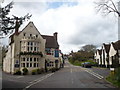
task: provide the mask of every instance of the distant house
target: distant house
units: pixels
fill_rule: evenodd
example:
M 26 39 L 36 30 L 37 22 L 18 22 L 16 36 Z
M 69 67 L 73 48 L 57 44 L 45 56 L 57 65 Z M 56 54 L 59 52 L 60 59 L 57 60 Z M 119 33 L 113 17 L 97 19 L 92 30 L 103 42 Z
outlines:
M 109 65 L 112 67 L 118 67 L 120 64 L 120 40 L 114 43 L 112 42 L 110 46 L 109 59 Z
M 99 66 L 111 68 L 112 66 L 114 68 L 120 66 L 120 40 L 119 40 L 115 42 L 113 42 L 110 44 L 104 44 L 102 45 L 102 49 L 101 50 L 97 50 L 94 56 L 95 56 L 95 58 L 96 62 L 100 65 Z M 101 54 L 101 59 L 100 57 Z
M 102 55 L 101 57 L 102 53 L 102 52 L 101 48 L 100 51 L 98 48 L 97 50 L 94 56 L 95 56 L 95 59 L 99 66 L 103 65 L 102 64 Z
M 103 43 L 102 50 L 102 66 L 105 67 L 109 67 L 109 56 L 110 44 L 107 44 Z
M 60 68 L 62 61 L 62 57 L 61 59 L 62 56 L 61 51 L 59 49 L 59 45 L 57 39 L 57 34 L 59 33 L 55 32 L 53 35 L 53 36 L 46 35 L 42 35 L 43 38 L 46 39 L 45 47 L 46 55 L 46 59 L 45 57 L 46 61 L 46 67 L 49 69 L 55 67 L 56 68 Z

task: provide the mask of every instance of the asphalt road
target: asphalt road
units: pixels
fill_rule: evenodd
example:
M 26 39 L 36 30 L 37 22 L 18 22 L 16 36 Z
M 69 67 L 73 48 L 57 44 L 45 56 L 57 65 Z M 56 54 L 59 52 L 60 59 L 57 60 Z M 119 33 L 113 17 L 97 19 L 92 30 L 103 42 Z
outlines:
M 49 73 L 37 75 L 28 75 L 22 76 L 16 75 L 12 75 L 4 73 L 2 75 L 3 77 L 2 88 L 21 88 L 21 90 L 24 90 L 28 88 L 116 88 L 114 87 L 110 84 L 107 82 L 106 82 L 104 78 L 108 75 L 110 71 L 109 70 L 104 68 L 105 69 L 101 68 L 85 68 L 77 66 L 75 66 L 71 65 L 66 59 L 65 67 L 61 69 L 60 70 L 53 73 Z

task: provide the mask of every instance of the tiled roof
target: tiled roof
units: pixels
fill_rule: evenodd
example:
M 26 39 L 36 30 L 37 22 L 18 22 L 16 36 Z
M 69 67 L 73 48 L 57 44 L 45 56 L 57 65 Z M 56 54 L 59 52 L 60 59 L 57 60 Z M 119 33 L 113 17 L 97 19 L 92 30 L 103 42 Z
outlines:
M 109 53 L 110 48 L 110 44 L 103 44 L 105 49 L 106 53 Z
M 54 48 L 58 49 L 59 47 L 58 43 L 54 36 L 42 35 L 41 35 L 45 40 L 46 38 L 46 43 L 45 47 L 48 48 Z
M 120 40 L 116 41 L 114 44 L 112 41 L 113 46 L 115 50 L 119 50 L 120 48 Z
M 99 55 L 103 54 L 102 53 L 102 49 L 98 50 Z

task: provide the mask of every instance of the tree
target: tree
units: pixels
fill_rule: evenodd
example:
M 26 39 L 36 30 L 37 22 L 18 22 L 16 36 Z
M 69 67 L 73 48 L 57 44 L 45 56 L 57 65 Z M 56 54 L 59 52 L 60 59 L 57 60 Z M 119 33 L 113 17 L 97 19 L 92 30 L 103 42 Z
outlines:
M 105 15 L 107 15 L 111 13 L 115 13 L 116 14 L 120 17 L 120 13 L 115 3 L 115 2 L 112 1 L 114 0 L 97 0 L 99 1 L 95 2 L 96 6 L 97 7 L 95 7 L 98 12 L 101 12 Z
M 96 50 L 96 46 L 92 45 L 86 45 L 82 47 L 81 50 L 78 51 L 80 52 L 81 51 L 92 52 L 94 53 Z
M 8 16 L 11 8 L 13 8 L 13 4 L 15 3 L 12 2 L 10 3 L 6 6 L 2 8 L 1 6 L 0 9 L 0 38 L 3 38 L 12 33 L 13 33 L 14 29 L 15 31 L 19 29 L 19 28 L 23 23 L 24 21 L 30 19 L 30 17 L 33 15 L 29 15 L 29 13 L 26 15 L 22 17 L 19 17 L 12 15 L 12 18 Z

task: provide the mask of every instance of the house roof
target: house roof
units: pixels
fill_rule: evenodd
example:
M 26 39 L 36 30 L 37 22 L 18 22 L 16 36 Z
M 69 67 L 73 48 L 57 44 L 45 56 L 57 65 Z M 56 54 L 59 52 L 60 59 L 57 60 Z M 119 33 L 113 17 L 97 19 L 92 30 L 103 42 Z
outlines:
M 46 46 L 45 44 L 46 48 L 57 48 L 55 49 L 59 48 L 59 45 L 55 37 L 55 36 L 41 35 L 38 30 L 35 26 L 33 22 L 29 22 L 23 30 L 16 33 L 13 33 L 10 37 L 12 42 L 10 44 L 14 42 L 14 38 L 13 40 L 14 35 L 18 35 L 23 31 L 24 31 L 27 26 L 31 23 L 32 23 L 38 32 L 43 38 L 44 39 L 46 39 Z
M 110 48 L 110 44 L 103 44 L 105 49 L 106 53 L 109 53 Z
M 45 47 L 48 48 L 59 48 L 59 44 L 58 43 L 54 36 L 42 35 L 41 35 L 45 40 L 46 38 L 46 43 Z
M 120 40 L 116 41 L 114 44 L 112 41 L 113 46 L 115 50 L 119 50 L 120 48 Z
M 99 50 L 98 48 L 98 52 L 100 56 L 102 53 L 102 49 Z

